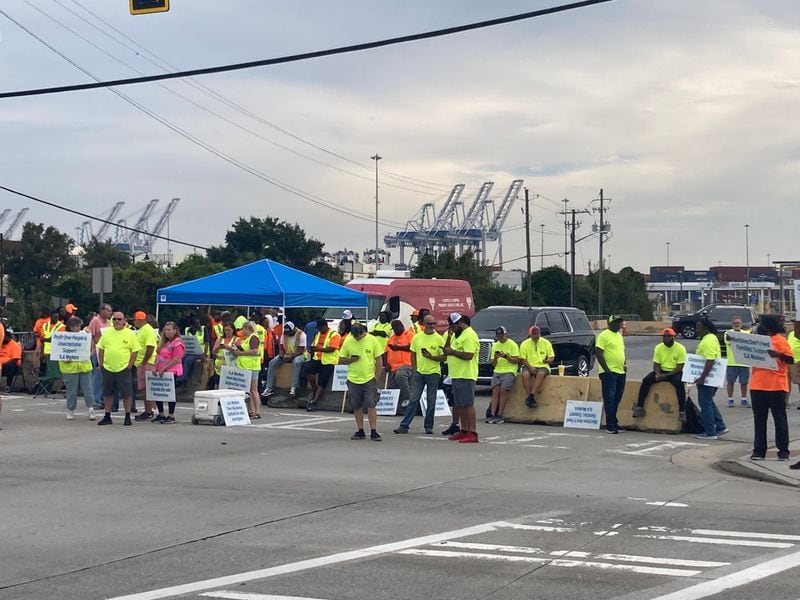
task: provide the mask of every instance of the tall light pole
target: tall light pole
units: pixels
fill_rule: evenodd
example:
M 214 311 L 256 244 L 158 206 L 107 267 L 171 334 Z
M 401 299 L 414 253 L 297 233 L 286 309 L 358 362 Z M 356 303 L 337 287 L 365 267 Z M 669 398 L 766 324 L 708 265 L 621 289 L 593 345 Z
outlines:
M 540 224 L 541 232 L 541 246 L 540 259 L 541 257 L 540 266 L 540 270 L 543 270 L 544 266 L 543 267 L 544 259 L 544 229 L 545 225 L 544 224 Z
M 532 291 L 531 268 L 530 234 L 530 200 L 528 187 L 524 189 L 525 201 L 525 230 L 526 252 L 527 282 L 527 305 L 529 308 L 532 304 Z
M 750 299 L 749 290 L 750 269 L 749 262 L 749 224 L 745 224 L 746 244 L 746 260 L 745 287 L 746 297 L 745 301 L 748 306 L 749 304 L 749 297 Z
M 670 263 L 670 242 L 666 242 L 666 266 L 669 267 Z
M 378 173 L 378 161 L 382 159 L 382 157 L 376 153 L 372 156 L 370 158 L 375 161 L 375 248 L 375 253 L 374 255 L 376 274 L 377 275 L 379 260 L 378 252 L 379 250 L 379 234 L 378 230 L 379 224 L 379 196 Z

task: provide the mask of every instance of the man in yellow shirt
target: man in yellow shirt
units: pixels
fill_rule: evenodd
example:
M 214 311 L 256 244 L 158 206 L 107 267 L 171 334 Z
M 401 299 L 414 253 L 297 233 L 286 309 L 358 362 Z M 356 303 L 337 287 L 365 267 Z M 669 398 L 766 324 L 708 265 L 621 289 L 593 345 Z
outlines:
M 144 404 L 144 411 L 136 415 L 135 420 L 140 421 L 150 420 L 155 416 L 156 402 L 146 400 L 146 373 L 155 369 L 157 338 L 155 330 L 148 322 L 147 315 L 144 311 L 135 311 L 134 316 L 134 324 L 136 328 L 136 335 L 140 348 L 135 361 L 136 373 L 136 386 L 137 394 L 140 394 Z
M 347 383 L 350 405 L 354 412 L 354 416 L 357 427 L 356 433 L 351 436 L 351 440 L 362 440 L 366 438 L 363 426 L 363 409 L 367 409 L 368 419 L 371 430 L 370 440 L 379 442 L 383 440 L 377 430 L 377 416 L 376 407 L 379 397 L 377 382 L 382 370 L 382 364 L 381 357 L 384 351 L 383 343 L 375 337 L 367 334 L 366 329 L 362 324 L 355 322 L 352 326 L 350 333 L 344 341 L 339 352 L 339 364 L 348 365 Z
M 595 344 L 595 353 L 597 359 L 603 399 L 606 423 L 605 429 L 607 433 L 616 434 L 620 432 L 617 417 L 617 410 L 625 388 L 627 366 L 624 341 L 621 331 L 624 321 L 622 317 L 612 314 L 607 318 L 608 327 L 598 335 Z
M 533 409 L 537 407 L 536 396 L 544 380 L 550 373 L 550 366 L 555 358 L 554 350 L 551 342 L 545 338 L 541 337 L 541 330 L 537 325 L 529 328 L 529 338 L 520 343 L 519 352 L 523 385 L 527 395 L 525 403 L 528 408 Z
M 732 328 L 726 331 L 723 336 L 726 348 L 726 354 L 727 364 L 726 371 L 727 407 L 735 407 L 735 401 L 733 397 L 734 385 L 738 378 L 740 386 L 740 403 L 742 407 L 746 408 L 750 406 L 747 398 L 750 375 L 750 366 L 737 363 L 728 338 L 729 332 L 750 334 L 750 330 L 742 329 L 742 318 L 736 314 L 731 321 Z
M 140 348 L 135 332 L 126 327 L 126 321 L 122 312 L 113 312 L 112 319 L 113 326 L 104 329 L 97 344 L 98 360 L 102 373 L 102 380 L 105 415 L 98 423 L 99 426 L 112 424 L 111 413 L 114 394 L 117 390 L 122 398 L 125 411 L 124 426 L 132 426 L 130 415 L 133 389 L 131 373 L 131 369 L 135 362 Z
M 787 340 L 793 352 L 794 364 L 789 365 L 790 384 L 793 383 L 797 384 L 799 391 L 800 389 L 800 320 L 793 320 L 793 330 L 787 335 Z M 791 384 L 787 396 L 787 400 L 791 392 Z M 797 408 L 800 409 L 800 403 Z
M 683 367 L 686 361 L 686 350 L 684 346 L 675 340 L 676 332 L 671 328 L 665 328 L 662 333 L 662 341 L 654 348 L 653 359 L 653 371 L 643 378 L 639 392 L 637 403 L 633 409 L 633 417 L 641 417 L 645 415 L 644 405 L 651 386 L 656 382 L 665 381 L 673 385 L 675 389 L 679 407 L 679 421 L 686 422 L 686 401 L 685 388 L 682 378 Z
M 451 381 L 453 397 L 453 423 L 460 423 L 460 430 L 448 436 L 448 440 L 464 443 L 478 443 L 479 439 L 476 429 L 476 415 L 474 406 L 475 398 L 475 386 L 478 374 L 478 356 L 480 345 L 479 339 L 471 324 L 470 318 L 457 312 L 449 314 L 449 322 L 454 328 L 454 333 L 450 338 L 450 345 L 445 344 L 443 352 L 447 357 L 448 371 Z
M 493 375 L 491 385 L 492 393 L 489 414 L 484 422 L 494 424 L 504 424 L 503 416 L 508 394 L 513 386 L 518 371 L 519 355 L 519 348 L 516 342 L 508 336 L 506 327 L 500 326 L 495 331 L 496 339 L 491 348 L 491 363 L 493 367 Z

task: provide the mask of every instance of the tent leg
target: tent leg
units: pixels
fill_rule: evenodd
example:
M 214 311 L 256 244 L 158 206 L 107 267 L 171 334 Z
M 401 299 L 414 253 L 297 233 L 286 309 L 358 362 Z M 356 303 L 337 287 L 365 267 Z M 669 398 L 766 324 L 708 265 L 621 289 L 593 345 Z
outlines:
M 156 306 L 156 315 L 155 313 L 156 319 L 157 324 L 158 322 L 159 316 L 159 312 L 160 306 L 158 303 Z

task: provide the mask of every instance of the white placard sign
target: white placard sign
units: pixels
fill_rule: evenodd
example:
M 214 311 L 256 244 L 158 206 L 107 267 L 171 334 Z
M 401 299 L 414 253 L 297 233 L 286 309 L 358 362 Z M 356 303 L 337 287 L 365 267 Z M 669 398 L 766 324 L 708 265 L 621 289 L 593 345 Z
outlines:
M 227 396 L 219 399 L 219 405 L 224 417 L 226 427 L 245 425 L 251 424 L 244 396 Z
M 731 347 L 732 352 L 736 362 L 741 364 L 753 366 L 771 370 L 778 370 L 777 362 L 775 358 L 769 356 L 768 352 L 772 347 L 770 337 L 765 335 L 747 334 L 730 331 L 726 334 Z
M 796 314 L 796 319 L 800 321 L 800 280 L 794 280 L 794 294 Z
M 603 406 L 603 402 L 596 402 L 567 400 L 563 427 L 568 428 L 593 429 L 596 430 L 600 428 Z
M 702 373 L 705 367 L 706 360 L 705 357 L 695 354 L 687 354 L 682 376 L 682 381 L 686 383 L 693 383 Z M 711 370 L 705 380 L 705 385 L 720 388 L 725 385 L 725 378 L 727 363 L 726 359 L 719 358 L 715 360 Z
M 348 365 L 335 365 L 333 376 L 331 383 L 331 391 L 338 392 L 343 391 L 347 391 L 347 381 Z
M 182 335 L 181 337 L 185 347 L 185 351 L 186 355 L 204 355 L 204 349 L 198 340 L 194 335 L 189 334 L 187 335 Z
M 176 402 L 174 373 L 164 373 L 163 376 L 158 376 L 154 371 L 148 371 L 145 373 L 146 385 L 146 397 L 148 401 Z
M 380 394 L 376 410 L 377 414 L 383 416 L 392 416 L 396 415 L 397 407 L 399 401 L 400 389 L 385 389 L 380 390 Z
M 437 417 L 446 416 L 450 417 L 452 414 L 443 390 L 437 390 L 436 399 L 436 404 L 434 416 Z M 420 406 L 423 417 L 427 410 L 427 385 L 423 389 L 420 399 Z
M 236 368 L 237 367 L 222 366 L 220 370 L 220 380 L 219 389 L 228 389 L 249 392 L 251 384 L 252 371 Z
M 53 333 L 51 339 L 51 360 L 60 361 L 89 361 L 91 348 L 91 334 L 87 332 L 77 332 L 59 331 Z

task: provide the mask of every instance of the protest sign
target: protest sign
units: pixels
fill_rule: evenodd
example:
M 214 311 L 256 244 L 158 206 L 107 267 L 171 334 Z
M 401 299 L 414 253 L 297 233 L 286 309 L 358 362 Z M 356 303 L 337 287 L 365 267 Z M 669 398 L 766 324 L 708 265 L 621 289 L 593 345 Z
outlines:
M 58 361 L 89 361 L 91 348 L 91 335 L 87 332 L 77 332 L 59 331 L 52 333 L 51 341 L 51 360 Z
M 222 366 L 220 370 L 220 389 L 229 389 L 249 392 L 251 384 L 252 371 L 241 369 L 234 367 Z
M 376 406 L 376 411 L 378 415 L 387 416 L 392 416 L 396 415 L 397 407 L 399 399 L 400 389 L 384 389 L 380 391 L 378 403 Z
M 740 364 L 758 367 L 770 370 L 778 370 L 777 362 L 775 358 L 769 356 L 768 352 L 772 347 L 770 337 L 765 335 L 748 334 L 729 331 L 726 335 L 736 362 Z
M 227 396 L 219 398 L 219 405 L 223 415 L 227 427 L 251 424 L 246 405 L 244 396 Z
M 693 383 L 702 373 L 705 367 L 706 360 L 705 357 L 695 354 L 687 354 L 682 374 L 682 381 L 686 383 Z M 715 360 L 711 370 L 707 376 L 704 384 L 710 386 L 720 388 L 725 385 L 725 377 L 727 364 L 727 360 L 719 358 Z
M 596 402 L 567 400 L 563 427 L 568 428 L 593 429 L 598 430 L 600 426 L 603 406 L 603 402 Z
M 204 355 L 204 350 L 197 338 L 193 335 L 189 334 L 187 335 L 182 335 L 181 337 L 185 347 L 185 351 L 186 355 Z
M 337 392 L 342 391 L 347 391 L 347 381 L 348 365 L 335 365 L 333 377 L 331 383 L 331 391 Z
M 146 397 L 148 401 L 176 402 L 174 373 L 165 373 L 161 376 L 151 371 L 145 372 L 146 386 Z
M 437 390 L 436 399 L 436 404 L 434 416 L 436 417 L 445 416 L 451 416 L 452 414 L 443 390 Z M 427 410 L 427 385 L 423 389 L 420 401 L 421 411 L 424 417 Z

